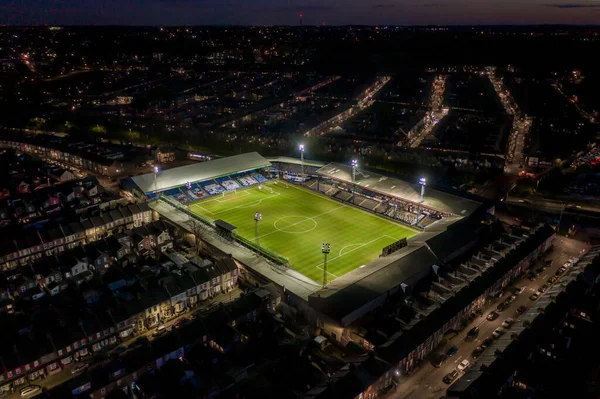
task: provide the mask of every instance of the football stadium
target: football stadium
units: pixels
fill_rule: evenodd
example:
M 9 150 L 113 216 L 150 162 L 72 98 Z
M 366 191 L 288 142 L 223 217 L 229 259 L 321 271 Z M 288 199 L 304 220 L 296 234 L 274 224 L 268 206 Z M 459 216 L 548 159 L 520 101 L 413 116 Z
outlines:
M 434 272 L 441 264 L 463 253 L 475 242 L 475 231 L 487 214 L 494 211 L 477 198 L 448 189 L 441 190 L 428 186 L 425 180 L 412 183 L 364 169 L 356 162 L 340 163 L 327 163 L 283 157 L 266 158 L 257 153 L 246 153 L 133 177 L 128 185 L 135 197 L 148 200 L 152 209 L 203 242 L 203 251 L 213 256 L 232 256 L 240 266 L 244 279 L 251 284 L 274 283 L 289 303 L 298 308 L 312 309 L 342 324 L 350 323 L 399 289 L 408 290 L 420 280 Z
M 317 281 L 323 280 L 324 266 L 323 244 L 329 244 L 331 252 L 328 257 L 327 266 L 328 281 L 337 278 L 379 256 L 384 247 L 416 234 L 416 230 L 400 223 L 330 199 L 325 196 L 295 185 L 274 179 L 268 182 L 234 190 L 214 197 L 192 202 L 189 206 L 190 211 L 211 219 L 223 220 L 236 227 L 236 234 L 285 259 L 287 265 L 311 279 Z M 260 214 L 260 220 L 255 220 L 256 214 Z

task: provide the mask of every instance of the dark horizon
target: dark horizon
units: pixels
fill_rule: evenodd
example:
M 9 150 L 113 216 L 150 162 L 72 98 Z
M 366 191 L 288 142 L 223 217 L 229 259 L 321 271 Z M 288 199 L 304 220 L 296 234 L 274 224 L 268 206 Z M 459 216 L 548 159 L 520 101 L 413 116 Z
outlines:
M 209 25 L 220 26 L 262 26 L 266 25 L 289 26 L 300 25 L 300 13 L 305 26 L 315 26 L 323 24 L 330 26 L 365 25 L 427 26 L 550 25 L 595 25 L 599 23 L 600 2 L 589 0 L 575 1 L 539 0 L 498 2 L 490 0 L 479 1 L 469 0 L 447 0 L 425 3 L 414 0 L 363 1 L 359 0 L 324 0 L 320 2 L 290 0 L 283 4 L 274 0 L 228 0 L 224 1 L 208 0 L 89 0 L 85 2 L 73 0 L 31 0 L 27 2 L 18 2 L 14 0 L 0 0 L 0 25 L 62 25 L 199 26 Z

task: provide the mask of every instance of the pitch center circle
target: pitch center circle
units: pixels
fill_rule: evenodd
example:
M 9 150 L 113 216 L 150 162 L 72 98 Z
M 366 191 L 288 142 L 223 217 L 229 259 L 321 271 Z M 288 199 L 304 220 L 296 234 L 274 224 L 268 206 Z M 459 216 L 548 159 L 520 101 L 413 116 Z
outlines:
M 274 223 L 274 227 L 279 231 L 286 233 L 297 234 L 305 233 L 313 231 L 317 226 L 317 222 L 311 218 L 306 217 L 302 216 L 286 216 L 276 220 Z

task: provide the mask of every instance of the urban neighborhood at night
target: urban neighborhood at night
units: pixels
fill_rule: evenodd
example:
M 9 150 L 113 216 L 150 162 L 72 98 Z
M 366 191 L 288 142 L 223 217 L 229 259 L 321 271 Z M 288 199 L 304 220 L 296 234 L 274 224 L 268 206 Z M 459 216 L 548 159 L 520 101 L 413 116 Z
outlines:
M 394 0 L 380 4 L 350 0 L 312 2 L 147 0 L 0 1 L 0 398 L 77 399 L 376 399 L 491 399 L 600 398 L 600 187 L 600 96 L 600 2 L 487 2 L 447 0 L 426 4 L 411 0 Z

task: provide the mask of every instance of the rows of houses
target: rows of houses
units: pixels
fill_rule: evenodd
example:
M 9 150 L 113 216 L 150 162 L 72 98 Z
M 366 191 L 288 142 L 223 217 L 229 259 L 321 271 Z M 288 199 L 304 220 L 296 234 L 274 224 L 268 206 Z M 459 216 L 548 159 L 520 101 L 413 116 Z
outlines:
M 30 228 L 17 230 L 6 227 L 0 234 L 8 239 L 0 240 L 0 264 L 3 270 L 7 270 L 24 265 L 33 260 L 59 253 L 83 244 L 96 241 L 117 231 L 129 230 L 152 221 L 152 210 L 144 203 L 120 206 L 120 207 L 102 212 L 95 216 L 70 222 L 65 221 L 46 223 L 38 227 L 34 226 Z
M 180 384 L 192 381 L 197 394 L 203 393 L 207 397 L 213 397 L 236 380 L 221 373 L 223 369 L 233 371 L 239 376 L 255 360 L 241 359 L 230 354 L 248 347 L 252 334 L 267 329 L 273 328 L 273 319 L 266 314 L 273 306 L 270 293 L 264 289 L 260 289 L 243 296 L 228 306 L 221 307 L 178 328 L 144 346 L 135 347 L 99 368 L 92 373 L 83 374 L 52 389 L 48 394 L 52 398 L 86 397 L 96 399 L 107 397 L 111 392 L 120 390 L 129 395 L 133 393 L 138 397 L 152 397 L 167 392 L 173 394 Z M 174 387 L 156 383 L 163 367 L 181 369 L 186 379 L 171 381 Z
M 4 272 L 0 292 L 2 303 L 0 322 L 7 328 L 0 332 L 0 393 L 47 375 L 57 373 L 73 362 L 117 345 L 120 341 L 153 328 L 198 306 L 201 302 L 232 290 L 237 286 L 239 274 L 238 265 L 230 256 L 220 259 L 204 259 L 173 250 L 174 232 L 169 225 L 159 220 L 70 249 Z
M 146 157 L 134 148 L 112 145 L 103 145 L 95 143 L 72 142 L 65 138 L 47 135 L 13 136 L 5 133 L 0 142 L 0 148 L 9 148 L 21 153 L 26 153 L 38 156 L 43 159 L 47 159 L 90 171 L 97 175 L 109 177 L 114 177 L 124 175 L 128 168 L 134 167 L 136 162 Z

